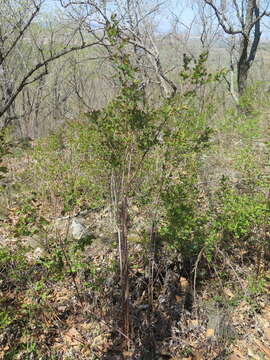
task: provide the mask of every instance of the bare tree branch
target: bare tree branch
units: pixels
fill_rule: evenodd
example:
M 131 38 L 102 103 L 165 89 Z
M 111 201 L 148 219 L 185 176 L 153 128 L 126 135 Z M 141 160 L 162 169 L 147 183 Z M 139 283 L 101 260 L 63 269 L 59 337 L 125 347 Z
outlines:
M 268 10 L 269 6 L 269 2 L 265 3 L 265 7 L 262 12 L 260 9 L 261 5 L 259 0 L 233 0 L 230 7 L 230 16 L 239 23 L 232 25 L 229 20 L 227 9 L 223 6 L 218 7 L 215 0 L 203 0 L 213 10 L 219 24 L 225 33 L 237 38 L 239 42 L 239 49 L 236 63 L 237 75 L 238 94 L 241 96 L 244 92 L 246 88 L 248 75 L 251 66 L 255 59 L 261 37 L 261 30 L 260 23 L 263 18 L 270 15 Z

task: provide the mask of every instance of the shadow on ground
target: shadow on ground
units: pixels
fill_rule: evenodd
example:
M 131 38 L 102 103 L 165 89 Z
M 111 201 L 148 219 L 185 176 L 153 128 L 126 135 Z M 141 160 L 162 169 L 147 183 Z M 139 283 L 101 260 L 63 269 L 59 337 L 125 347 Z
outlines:
M 131 309 L 130 313 L 131 323 L 131 342 L 130 351 L 122 351 L 123 339 L 117 332 L 112 334 L 112 345 L 101 358 L 101 360 L 118 360 L 122 359 L 139 360 L 164 360 L 173 358 L 170 352 L 170 342 L 173 335 L 172 330 L 181 320 L 182 314 L 186 311 L 191 310 L 193 298 L 188 290 L 181 287 L 180 277 L 177 272 L 171 269 L 160 266 L 155 272 L 154 277 L 155 280 L 153 298 L 153 303 L 149 302 L 149 279 L 143 274 L 138 272 L 132 275 L 130 279 Z M 111 294 L 114 304 L 108 317 L 113 319 L 115 328 L 121 326 L 119 319 L 121 319 L 120 305 L 120 289 Z

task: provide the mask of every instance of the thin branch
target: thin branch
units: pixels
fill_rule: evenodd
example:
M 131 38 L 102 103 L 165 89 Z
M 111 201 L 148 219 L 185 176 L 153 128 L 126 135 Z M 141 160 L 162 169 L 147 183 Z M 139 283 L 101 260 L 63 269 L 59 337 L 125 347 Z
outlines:
M 37 64 L 24 76 L 20 83 L 17 87 L 13 92 L 8 101 L 0 110 L 0 118 L 2 117 L 4 113 L 8 110 L 22 90 L 28 85 L 33 83 L 40 79 L 43 76 L 47 74 L 47 65 L 55 60 L 72 52 L 75 51 L 81 50 L 92 46 L 99 45 L 100 45 L 100 41 L 88 44 L 83 44 L 79 46 L 74 46 L 68 49 L 63 50 L 53 56 L 52 56 Z M 41 74 L 39 74 L 35 77 L 32 80 L 31 78 L 36 72 L 45 67 L 45 71 L 44 69 Z
M 4 60 L 8 57 L 11 52 L 15 47 L 21 38 L 22 38 L 26 31 L 29 27 L 34 19 L 36 17 L 40 10 L 40 6 L 36 6 L 36 8 L 25 25 L 13 42 L 10 47 L 6 52 L 6 53 L 1 56 L 0 61 L 0 65 L 2 64 Z
M 243 30 L 241 29 L 234 30 L 230 24 L 229 23 L 227 18 L 224 13 L 225 12 L 221 12 L 214 4 L 212 0 L 204 0 L 214 11 L 219 23 L 223 29 L 225 33 L 232 35 L 235 35 L 243 33 Z

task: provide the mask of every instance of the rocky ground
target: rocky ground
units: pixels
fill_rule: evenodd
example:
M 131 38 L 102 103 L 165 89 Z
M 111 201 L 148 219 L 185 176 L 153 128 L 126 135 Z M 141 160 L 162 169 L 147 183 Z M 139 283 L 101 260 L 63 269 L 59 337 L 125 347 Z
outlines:
M 141 360 L 145 359 L 198 360 L 270 360 L 270 273 L 267 261 L 249 261 L 249 255 L 245 249 L 237 250 L 230 258 L 220 251 L 217 255 L 212 269 L 199 256 L 194 268 L 183 262 L 181 256 L 161 243 L 155 261 L 149 262 L 149 250 L 145 235 L 148 231 L 144 217 L 132 203 L 130 209 L 134 221 L 129 233 L 130 336 L 129 347 L 123 351 L 123 337 L 121 333 L 121 296 L 117 234 L 113 224 L 113 216 L 109 207 L 87 210 L 76 209 L 63 217 L 57 198 L 54 204 L 38 200 L 34 191 L 28 189 L 26 195 L 18 184 L 18 176 L 26 166 L 27 157 L 11 167 L 11 176 L 0 197 L 0 359 L 45 359 L 115 360 L 120 359 Z
M 220 359 L 239 360 L 244 359 L 265 360 L 270 359 L 270 273 L 265 270 L 262 284 L 250 284 L 240 274 L 251 269 L 241 269 L 241 273 L 235 264 L 227 263 L 225 268 L 232 278 L 225 282 L 221 280 L 220 273 L 205 275 L 197 274 L 197 281 L 194 283 L 194 273 L 188 273 L 181 263 L 181 259 L 168 254 L 162 249 L 162 257 L 155 265 L 155 272 L 153 302 L 149 303 L 149 276 L 144 256 L 144 247 L 133 238 L 129 248 L 131 257 L 130 280 L 131 338 L 130 349 L 123 354 L 120 350 L 123 339 L 119 332 L 119 321 L 121 314 L 119 277 L 116 270 L 118 265 L 117 246 L 109 237 L 106 210 L 72 217 L 61 217 L 50 223 L 47 238 L 38 235 L 8 238 L 8 233 L 2 230 L 1 246 L 15 249 L 19 247 L 26 248 L 23 271 L 28 278 L 32 280 L 32 284 L 16 270 L 17 263 L 6 265 L 2 260 L 1 273 L 1 315 L 5 314 L 4 310 L 14 313 L 13 320 L 2 321 L 0 341 L 0 358 L 5 359 L 175 359 L 186 359 L 209 360 Z M 81 260 L 65 259 L 67 268 L 77 266 L 76 271 L 65 271 L 63 275 L 46 271 L 52 252 L 49 247 L 52 239 L 58 238 L 62 251 L 66 251 L 66 257 L 72 257 L 64 247 L 64 239 L 69 238 L 73 243 L 95 231 L 94 240 L 80 254 Z M 19 349 L 14 356 L 10 355 L 15 348 Z M 27 332 L 21 329 L 26 322 Z M 93 222 L 99 226 L 94 227 Z

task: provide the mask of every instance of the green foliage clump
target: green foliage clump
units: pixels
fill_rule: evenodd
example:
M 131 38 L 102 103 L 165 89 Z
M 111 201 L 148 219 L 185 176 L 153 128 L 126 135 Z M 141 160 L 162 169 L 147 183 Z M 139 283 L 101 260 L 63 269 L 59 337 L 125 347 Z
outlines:
M 253 192 L 247 193 L 242 193 L 223 180 L 220 186 L 211 197 L 210 206 L 201 206 L 201 195 L 193 180 L 187 178 L 182 180 L 182 183 L 172 186 L 162 195 L 165 209 L 165 215 L 161 229 L 161 233 L 169 242 L 174 247 L 178 249 L 184 258 L 196 259 L 201 249 L 210 263 L 213 259 L 213 255 L 219 249 L 233 255 L 236 250 L 244 247 L 247 249 L 251 247 L 256 250 L 265 243 L 266 239 L 260 234 L 261 230 L 269 227 L 269 202 L 262 193 Z M 253 243 L 249 241 L 253 237 L 254 239 Z
M 206 63 L 208 59 L 209 53 L 206 51 L 199 55 L 198 59 L 192 57 L 184 54 L 184 64 L 183 69 L 180 73 L 180 78 L 184 80 L 184 81 L 188 80 L 192 85 L 200 86 L 201 87 L 205 85 L 214 81 L 220 81 L 228 71 L 224 69 L 214 73 L 209 72 L 206 67 Z
M 217 207 L 217 215 L 216 222 L 222 224 L 221 228 L 228 233 L 234 238 L 239 239 L 248 234 L 256 225 L 259 226 L 265 223 L 268 209 L 267 208 L 268 206 L 262 193 L 255 194 L 239 193 L 234 189 L 231 189 L 227 187 L 223 188 L 218 192 Z
M 249 241 L 252 236 L 256 238 L 257 232 L 269 225 L 268 219 L 269 207 L 268 201 L 262 193 L 252 192 L 248 193 L 244 193 L 234 188 L 223 180 L 220 187 L 216 192 L 212 201 L 213 206 L 210 209 L 210 216 L 211 221 L 209 227 L 209 232 L 207 242 L 209 259 L 212 259 L 209 250 L 213 251 L 218 247 L 225 251 L 233 254 L 234 250 L 244 247 L 248 248 Z M 259 246 L 256 242 L 252 245 L 254 249 Z M 262 243 L 265 239 L 261 237 L 260 242 Z
M 91 134 L 88 130 L 88 124 L 82 121 L 68 123 L 66 127 L 59 132 L 52 134 L 45 139 L 41 139 L 32 152 L 32 155 L 35 161 L 32 171 L 34 177 L 41 180 L 36 184 L 38 193 L 53 202 L 57 199 L 62 208 L 63 213 L 70 211 L 75 207 L 82 208 L 89 207 L 94 208 L 103 205 L 104 180 L 98 171 L 100 167 L 97 163 L 97 159 L 92 156 L 91 149 Z
M 203 247 L 206 239 L 206 225 L 208 221 L 207 213 L 200 213 L 198 207 L 199 197 L 199 193 L 194 184 L 194 178 L 182 177 L 181 181 L 179 184 L 171 186 L 162 194 L 165 210 L 165 214 L 160 231 L 162 236 L 168 241 L 170 245 L 177 249 L 182 255 L 184 259 L 191 258 L 191 257 L 195 258 Z
M 33 235 L 41 232 L 48 223 L 48 222 L 44 217 L 40 215 L 38 207 L 35 203 L 35 199 L 30 197 L 29 199 L 25 199 L 20 203 L 20 207 L 13 212 L 13 216 L 15 216 L 16 220 L 12 230 L 15 236 L 24 236 Z

